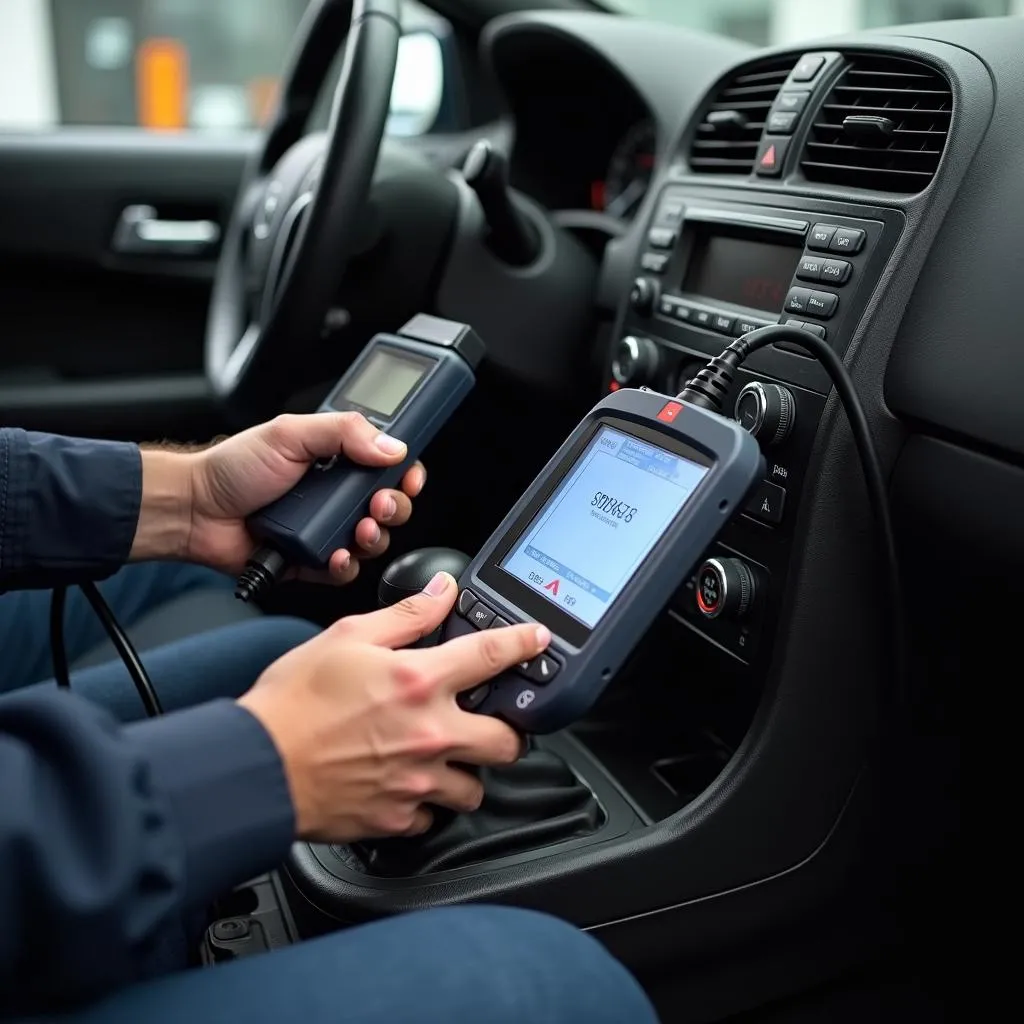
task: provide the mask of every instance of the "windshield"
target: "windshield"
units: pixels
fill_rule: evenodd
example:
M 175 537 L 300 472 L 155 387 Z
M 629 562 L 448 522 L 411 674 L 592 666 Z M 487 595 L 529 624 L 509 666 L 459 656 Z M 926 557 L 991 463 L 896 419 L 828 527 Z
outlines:
M 762 46 L 783 46 L 829 35 L 916 22 L 1024 13 L 1022 0 L 716 0 L 712 3 L 699 0 L 600 0 L 609 9 L 729 37 Z

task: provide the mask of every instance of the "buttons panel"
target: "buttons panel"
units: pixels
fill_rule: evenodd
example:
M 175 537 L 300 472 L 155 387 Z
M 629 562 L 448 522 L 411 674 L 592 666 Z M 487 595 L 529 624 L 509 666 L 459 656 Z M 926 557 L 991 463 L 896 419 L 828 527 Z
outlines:
M 469 589 L 465 589 L 460 592 L 456 605 L 457 613 L 476 629 L 500 628 L 509 626 L 510 622 L 497 614 L 495 610 L 481 600 Z M 520 663 L 515 669 L 518 673 L 538 685 L 545 685 L 555 678 L 561 668 L 561 664 L 551 652 L 545 651 L 529 661 Z M 488 682 L 460 696 L 460 705 L 466 710 L 471 710 L 483 702 L 490 689 Z

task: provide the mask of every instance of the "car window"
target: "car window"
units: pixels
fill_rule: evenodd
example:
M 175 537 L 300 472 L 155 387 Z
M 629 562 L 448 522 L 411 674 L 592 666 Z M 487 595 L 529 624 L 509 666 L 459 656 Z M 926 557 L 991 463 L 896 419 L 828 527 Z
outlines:
M 844 32 L 916 22 L 1024 13 L 1023 0 L 716 0 L 712 3 L 699 3 L 688 0 L 599 0 L 606 8 L 731 37 L 758 45 L 784 45 Z
M 291 40 L 310 0 L 0 0 L 0 128 L 47 129 L 63 126 L 131 127 L 164 131 L 236 132 L 260 127 L 272 112 Z M 392 100 L 391 132 L 395 134 L 420 134 L 431 130 L 442 103 L 443 63 L 438 28 L 447 24 L 417 0 L 402 0 L 404 31 Z

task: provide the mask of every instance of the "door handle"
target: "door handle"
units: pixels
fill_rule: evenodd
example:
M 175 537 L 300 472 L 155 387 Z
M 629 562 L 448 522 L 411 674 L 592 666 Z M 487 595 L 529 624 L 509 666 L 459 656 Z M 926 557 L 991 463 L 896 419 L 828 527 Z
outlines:
M 115 230 L 112 246 L 116 252 L 135 255 L 178 256 L 199 256 L 213 249 L 220 240 L 221 228 L 215 221 L 206 219 L 192 220 L 159 219 L 155 207 L 141 204 L 126 207 L 122 212 Z

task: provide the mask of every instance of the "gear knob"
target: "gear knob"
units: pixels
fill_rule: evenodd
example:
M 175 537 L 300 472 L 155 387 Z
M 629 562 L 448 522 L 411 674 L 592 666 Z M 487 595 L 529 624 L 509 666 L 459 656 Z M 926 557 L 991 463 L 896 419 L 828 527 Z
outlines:
M 440 547 L 430 547 L 415 550 L 397 558 L 389 564 L 382 574 L 378 586 L 378 603 L 381 608 L 392 605 L 405 598 L 420 592 L 437 572 L 444 571 L 458 579 L 470 562 L 469 556 L 455 549 Z M 413 646 L 432 646 L 438 642 L 440 633 L 439 629 Z

